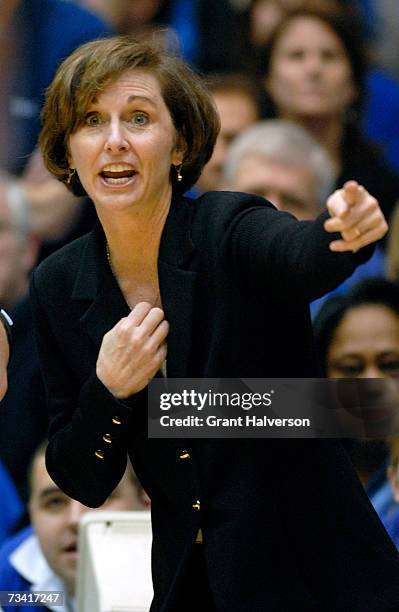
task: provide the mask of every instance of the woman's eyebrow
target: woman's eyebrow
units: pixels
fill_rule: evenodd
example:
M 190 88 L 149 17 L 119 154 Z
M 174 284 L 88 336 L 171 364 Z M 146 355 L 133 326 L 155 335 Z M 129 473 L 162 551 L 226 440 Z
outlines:
M 145 96 L 139 95 L 132 95 L 128 97 L 128 103 L 139 101 L 140 102 L 144 102 L 149 104 L 155 108 L 156 105 L 155 104 L 151 98 Z

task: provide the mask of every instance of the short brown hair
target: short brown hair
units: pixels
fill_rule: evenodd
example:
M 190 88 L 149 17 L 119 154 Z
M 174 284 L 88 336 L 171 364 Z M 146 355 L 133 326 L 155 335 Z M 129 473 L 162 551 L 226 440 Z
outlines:
M 182 193 L 195 184 L 204 166 L 211 156 L 220 126 L 219 118 L 211 96 L 201 78 L 178 57 L 166 51 L 161 44 L 152 40 L 120 36 L 86 43 L 73 52 L 59 67 L 52 83 L 48 89 L 42 115 L 43 126 L 40 137 L 40 143 L 45 164 L 48 170 L 67 185 L 68 174 L 67 147 L 69 136 L 78 129 L 89 106 L 100 92 L 127 70 L 138 69 L 147 71 L 157 78 L 164 101 L 170 113 L 176 131 L 184 140 L 186 149 L 181 172 L 183 179 L 177 183 L 175 172 L 170 172 L 173 190 Z M 75 195 L 86 195 L 76 173 L 68 186 Z

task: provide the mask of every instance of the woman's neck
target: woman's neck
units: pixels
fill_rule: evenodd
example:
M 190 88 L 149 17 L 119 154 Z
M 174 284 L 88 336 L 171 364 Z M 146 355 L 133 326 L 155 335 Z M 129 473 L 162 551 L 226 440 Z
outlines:
M 337 177 L 341 173 L 342 167 L 342 143 L 344 135 L 344 125 L 341 117 L 314 117 L 304 116 L 300 117 L 296 116 L 294 117 L 287 116 L 282 118 L 289 120 L 304 127 L 326 150 L 329 155 L 333 165 L 334 171 Z
M 162 233 L 170 207 L 170 199 L 153 208 L 122 211 L 113 211 L 109 214 L 98 212 L 107 239 L 109 255 L 112 262 L 112 269 L 120 282 L 133 277 L 139 282 L 147 280 L 156 274 L 159 248 Z

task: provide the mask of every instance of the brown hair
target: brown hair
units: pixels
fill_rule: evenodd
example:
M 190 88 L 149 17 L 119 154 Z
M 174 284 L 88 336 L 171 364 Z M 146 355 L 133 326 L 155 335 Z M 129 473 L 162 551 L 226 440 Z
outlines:
M 181 182 L 176 181 L 176 172 L 170 170 L 173 190 L 182 193 L 196 183 L 203 167 L 211 156 L 220 126 L 219 118 L 211 96 L 200 77 L 196 74 L 179 58 L 168 52 L 158 42 L 125 36 L 97 40 L 84 44 L 72 53 L 59 67 L 52 83 L 48 89 L 42 115 L 43 127 L 39 138 L 45 165 L 49 171 L 68 186 L 75 195 L 86 195 L 77 175 L 67 185 L 68 173 L 67 148 L 69 136 L 78 129 L 90 104 L 105 88 L 127 70 L 138 69 L 147 71 L 157 78 L 164 101 L 170 113 L 175 129 L 185 142 L 185 154 L 181 171 L 183 178 Z

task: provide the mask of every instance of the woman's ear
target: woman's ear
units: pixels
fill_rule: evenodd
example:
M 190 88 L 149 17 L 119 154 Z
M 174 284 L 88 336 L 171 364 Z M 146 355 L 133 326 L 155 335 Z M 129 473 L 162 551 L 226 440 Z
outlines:
M 72 159 L 72 157 L 68 151 L 67 152 L 67 160 L 69 169 L 74 170 L 75 168 Z
M 181 134 L 178 134 L 177 137 L 175 146 L 172 157 L 172 164 L 176 166 L 182 164 L 186 155 L 187 147 L 186 142 L 184 138 Z
M 75 165 L 74 165 L 72 156 L 70 151 L 69 142 L 69 137 L 66 144 L 66 157 L 68 165 L 68 167 L 72 170 L 76 169 L 75 168 Z

